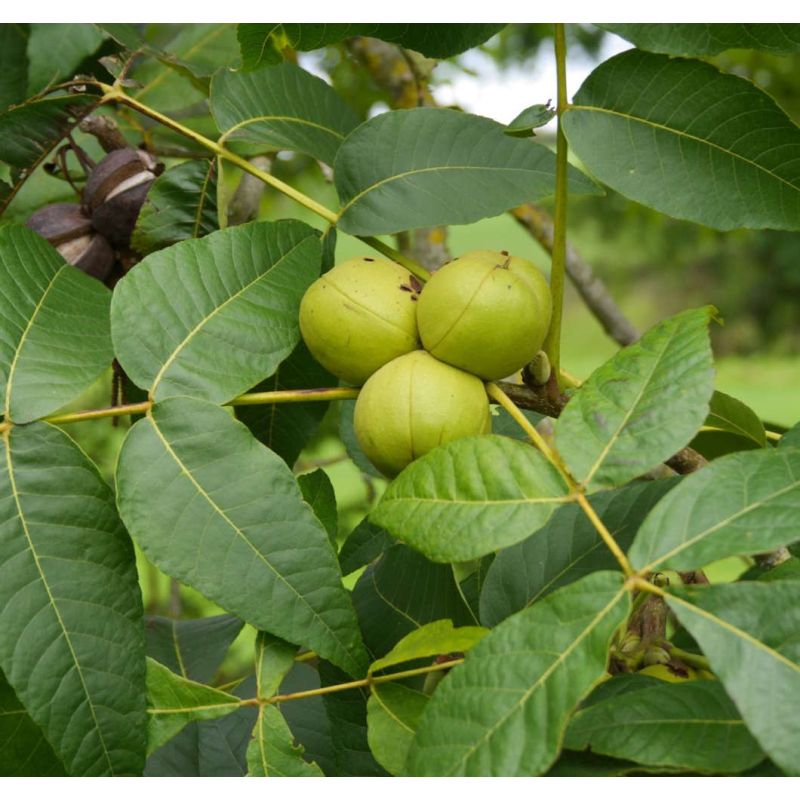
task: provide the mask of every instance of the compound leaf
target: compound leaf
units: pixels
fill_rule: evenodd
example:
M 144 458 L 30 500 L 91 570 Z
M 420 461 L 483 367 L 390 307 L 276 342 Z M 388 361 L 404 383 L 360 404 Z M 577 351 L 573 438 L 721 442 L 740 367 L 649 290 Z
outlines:
M 605 673 L 610 638 L 627 615 L 630 603 L 620 575 L 601 571 L 560 589 L 534 605 L 502 622 L 467 655 L 465 663 L 453 668 L 435 691 L 422 716 L 409 756 L 409 772 L 415 775 L 460 776 L 530 776 L 544 773 L 557 757 L 568 718 L 579 701 Z
M 567 487 L 563 479 L 543 455 L 528 444 L 497 435 L 488 435 L 453 441 L 437 448 L 411 464 L 391 484 L 370 516 L 371 521 L 388 530 L 394 537 L 418 550 L 431 560 L 443 562 L 468 561 L 520 541 L 542 527 L 559 504 L 566 502 Z
M 789 775 L 800 775 L 800 636 L 800 582 L 787 580 L 765 583 L 751 581 L 734 584 L 676 589 L 670 592 L 667 602 L 679 621 L 697 641 L 751 732 L 769 757 Z
M 292 221 L 256 222 L 219 231 L 204 238 L 184 241 L 146 257 L 116 285 L 111 308 L 112 335 L 117 357 L 131 379 L 158 400 L 177 395 L 190 395 L 216 402 L 228 401 L 274 372 L 278 365 L 291 353 L 299 339 L 298 306 L 307 286 L 319 275 L 321 248 L 317 232 L 303 223 Z
M 653 468 L 686 445 L 706 418 L 713 389 L 713 370 L 708 328 L 713 309 L 706 307 L 680 313 L 661 322 L 649 331 L 637 342 L 621 350 L 594 372 L 569 401 L 555 427 L 557 448 L 578 482 L 597 488 L 610 488 L 623 484 Z
M 0 396 L 6 418 L 18 423 L 30 422 L 51 413 L 71 400 L 94 382 L 113 360 L 109 320 L 111 294 L 103 284 L 65 262 L 58 252 L 42 238 L 24 226 L 10 225 L 0 229 L 0 293 L 4 299 L 0 311 Z
M 220 408 L 191 398 L 174 398 L 155 405 L 147 417 L 137 422 L 127 434 L 117 465 L 118 506 L 141 549 L 165 572 L 181 580 L 256 627 L 313 650 L 356 675 L 366 670 L 366 660 L 349 594 L 343 589 L 338 563 L 325 530 L 304 500 L 287 464 L 253 438 L 245 427 Z
M 537 143 L 507 136 L 502 125 L 489 119 L 449 109 L 420 108 L 387 112 L 371 119 L 351 133 L 340 148 L 334 166 L 334 179 L 342 206 L 339 222 L 341 231 L 355 235 L 387 234 L 423 226 L 469 223 L 499 214 L 519 204 L 551 195 L 554 191 L 555 157 L 552 151 Z M 571 193 L 597 193 L 597 187 L 575 168 L 569 167 L 569 189 Z
M 587 169 L 601 181 L 627 197 L 669 215 L 722 230 L 741 228 L 768 228 L 792 230 L 800 229 L 800 130 L 772 98 L 746 79 L 721 72 L 704 61 L 676 59 L 631 49 L 604 62 L 585 80 L 562 120 L 570 144 Z
M 133 548 L 114 507 L 113 495 L 95 467 L 66 434 L 51 425 L 38 423 L 14 427 L 4 434 L 0 451 L 0 667 L 30 716 L 42 730 L 72 776 L 139 775 L 144 767 L 146 708 L 142 606 Z
M 792 543 L 799 537 L 796 521 L 800 508 L 800 450 L 772 448 L 731 454 L 716 460 L 686 478 L 659 502 L 644 521 L 628 554 L 635 568 L 649 571 L 657 566 L 683 570 L 698 568 L 723 557 L 754 554 Z
M 5 111 L 8 106 L 20 103 L 26 98 L 28 67 L 27 45 L 30 29 L 29 24 L 13 23 L 0 26 L 0 111 Z

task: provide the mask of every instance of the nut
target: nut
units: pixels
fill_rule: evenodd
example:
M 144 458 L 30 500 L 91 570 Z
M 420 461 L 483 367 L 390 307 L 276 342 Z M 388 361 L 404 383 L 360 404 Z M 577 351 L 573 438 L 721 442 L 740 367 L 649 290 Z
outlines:
M 549 287 L 544 277 L 532 263 L 503 252 L 475 251 L 453 260 L 432 275 L 420 297 L 417 315 L 420 335 L 424 347 L 438 359 L 488 380 L 495 380 L 511 375 L 531 361 L 540 349 L 549 328 L 552 306 Z
M 148 191 L 158 172 L 157 161 L 147 152 L 131 148 L 112 151 L 93 169 L 84 189 L 84 208 L 91 218 L 92 225 L 117 248 L 127 247 L 141 209 Z
M 102 281 L 108 277 L 114 265 L 114 253 L 108 241 L 100 234 L 93 231 L 91 222 L 77 204 L 53 204 L 38 210 L 27 221 L 27 226 L 43 237 L 54 246 L 65 260 L 90 275 Z
M 300 329 L 305 342 L 315 359 L 334 375 L 352 384 L 360 386 L 378 369 L 394 359 L 419 348 L 416 314 L 417 300 L 421 286 L 408 271 L 389 260 L 361 257 L 340 263 L 312 284 L 306 292 L 300 306 Z

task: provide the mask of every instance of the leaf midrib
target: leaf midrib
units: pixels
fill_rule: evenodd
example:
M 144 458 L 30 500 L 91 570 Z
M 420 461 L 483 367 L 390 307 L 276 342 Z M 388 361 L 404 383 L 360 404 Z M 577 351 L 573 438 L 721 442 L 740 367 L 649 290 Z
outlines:
M 462 768 L 475 751 L 493 736 L 500 727 L 515 713 L 526 704 L 531 695 L 540 688 L 555 670 L 561 666 L 582 641 L 594 630 L 617 603 L 627 590 L 623 587 L 614 595 L 609 603 L 595 615 L 592 621 L 575 639 L 547 668 L 525 692 L 497 722 L 489 728 L 486 732 L 460 759 L 456 766 Z M 448 774 L 453 775 L 454 769 Z M 533 653 L 537 648 L 532 648 Z
M 166 450 L 178 466 L 180 470 L 190 481 L 197 491 L 211 507 L 252 550 L 256 555 L 268 568 L 310 612 L 314 618 L 320 623 L 352 662 L 357 662 L 347 645 L 341 641 L 333 628 L 319 616 L 318 612 L 309 604 L 307 599 L 278 571 L 258 548 L 215 502 L 194 477 L 190 470 L 178 456 L 158 426 L 152 414 L 148 413 L 147 419 Z
M 602 113 L 622 118 L 629 122 L 633 122 L 667 132 L 667 133 L 694 141 L 723 153 L 729 157 L 759 170 L 787 186 L 794 191 L 800 193 L 800 186 L 785 179 L 760 164 L 714 142 L 662 124 L 628 113 L 600 107 L 588 105 L 573 104 L 567 108 L 566 117 L 571 110 Z
M 202 328 L 224 308 L 240 297 L 251 288 L 269 275 L 283 262 L 308 240 L 313 238 L 313 234 L 309 234 L 296 243 L 266 270 L 258 275 L 227 298 L 199 320 L 193 329 L 188 332 L 168 357 L 157 373 L 152 383 L 149 394 L 154 398 L 158 386 L 168 369 L 175 361 L 178 356 Z

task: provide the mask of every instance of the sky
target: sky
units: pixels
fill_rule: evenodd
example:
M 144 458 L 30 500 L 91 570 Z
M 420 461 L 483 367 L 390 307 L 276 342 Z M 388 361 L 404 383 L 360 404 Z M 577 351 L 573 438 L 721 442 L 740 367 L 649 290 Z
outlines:
M 521 111 L 532 104 L 545 103 L 549 99 L 555 102 L 556 92 L 555 58 L 545 58 L 545 51 L 524 67 L 509 67 L 501 72 L 490 56 L 478 49 L 473 49 L 461 57 L 462 64 L 475 74 L 470 74 L 445 61 L 437 65 L 434 80 L 434 91 L 437 102 L 442 105 L 456 105 L 471 113 L 489 117 L 506 125 Z M 567 85 L 570 96 L 576 92 L 584 80 L 597 65 L 619 52 L 629 49 L 632 45 L 614 34 L 608 33 L 602 40 L 601 50 L 594 59 L 577 48 L 567 59 Z M 327 76 L 320 68 L 317 54 L 300 54 L 300 63 L 307 70 L 327 80 Z M 389 110 L 386 106 L 377 105 L 371 110 L 373 115 Z M 556 123 L 553 119 L 543 130 L 555 132 Z

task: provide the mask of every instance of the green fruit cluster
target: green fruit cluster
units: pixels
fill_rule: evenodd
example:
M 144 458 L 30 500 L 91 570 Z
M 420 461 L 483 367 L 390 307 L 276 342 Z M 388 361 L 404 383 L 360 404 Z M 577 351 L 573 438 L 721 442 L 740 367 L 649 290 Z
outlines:
M 359 443 L 377 468 L 392 477 L 414 460 L 442 443 L 491 431 L 491 416 L 483 381 L 508 377 L 528 363 L 539 352 L 549 327 L 552 304 L 547 280 L 531 262 L 499 252 L 475 251 L 455 259 L 434 273 L 424 288 L 412 274 L 392 261 L 363 257 L 340 263 L 309 287 L 300 305 L 300 328 L 304 341 L 315 358 L 329 371 L 346 382 L 363 387 L 355 407 L 355 430 Z

